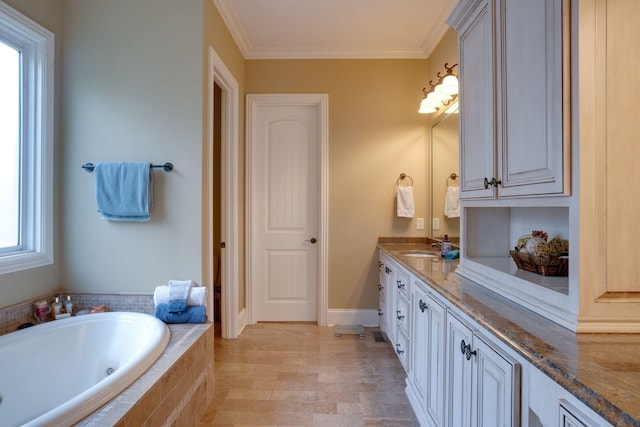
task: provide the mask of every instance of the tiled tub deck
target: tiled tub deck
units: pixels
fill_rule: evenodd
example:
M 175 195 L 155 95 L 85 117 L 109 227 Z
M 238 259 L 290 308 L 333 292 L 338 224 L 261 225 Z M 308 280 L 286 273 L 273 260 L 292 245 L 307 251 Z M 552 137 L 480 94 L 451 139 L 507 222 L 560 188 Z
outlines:
M 170 325 L 171 339 L 165 351 L 153 365 L 129 387 L 105 405 L 79 422 L 75 426 L 116 426 L 120 427 L 133 426 L 192 426 L 196 425 L 212 401 L 214 394 L 214 374 L 213 360 L 214 330 L 212 322 L 207 324 L 182 324 Z M 151 295 L 105 294 L 70 294 L 74 303 L 74 311 L 84 309 L 96 304 L 105 304 L 110 311 L 133 311 L 153 314 L 153 301 Z M 34 321 L 31 314 L 33 301 L 29 301 L 0 310 L 0 334 L 15 331 L 18 325 Z M 51 301 L 54 294 L 38 298 Z M 56 294 L 68 295 L 64 292 Z

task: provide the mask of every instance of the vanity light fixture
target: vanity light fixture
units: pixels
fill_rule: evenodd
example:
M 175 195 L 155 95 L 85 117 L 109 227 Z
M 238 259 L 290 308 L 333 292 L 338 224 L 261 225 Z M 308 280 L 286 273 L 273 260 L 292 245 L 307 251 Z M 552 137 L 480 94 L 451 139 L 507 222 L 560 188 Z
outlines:
M 458 78 L 453 73 L 453 69 L 459 64 L 455 64 L 449 67 L 448 63 L 445 63 L 446 74 L 442 75 L 438 71 L 437 76 L 439 80 L 434 85 L 433 81 L 430 81 L 431 88 L 428 92 L 426 88 L 423 88 L 424 98 L 421 102 L 418 112 L 424 114 L 432 113 L 444 106 L 448 106 L 457 96 L 458 92 Z

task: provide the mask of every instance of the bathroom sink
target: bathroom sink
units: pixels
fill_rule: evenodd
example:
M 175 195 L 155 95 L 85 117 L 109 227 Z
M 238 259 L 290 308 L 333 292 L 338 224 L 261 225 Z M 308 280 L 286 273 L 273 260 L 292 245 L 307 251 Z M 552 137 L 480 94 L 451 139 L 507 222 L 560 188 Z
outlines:
M 405 256 L 409 257 L 428 258 L 437 258 L 438 256 L 437 254 L 431 251 L 423 250 L 406 250 L 404 251 L 400 251 L 399 254 Z

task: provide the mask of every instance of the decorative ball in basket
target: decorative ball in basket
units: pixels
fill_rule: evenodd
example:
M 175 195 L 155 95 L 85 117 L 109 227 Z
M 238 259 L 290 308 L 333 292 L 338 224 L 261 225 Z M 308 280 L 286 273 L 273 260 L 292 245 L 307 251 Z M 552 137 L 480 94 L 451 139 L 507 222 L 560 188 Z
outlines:
M 519 269 L 536 273 L 545 276 L 568 276 L 568 263 L 569 241 L 555 236 L 549 241 L 547 233 L 541 230 L 533 230 L 531 234 L 523 236 L 519 238 L 514 250 L 509 251 L 511 256 Z

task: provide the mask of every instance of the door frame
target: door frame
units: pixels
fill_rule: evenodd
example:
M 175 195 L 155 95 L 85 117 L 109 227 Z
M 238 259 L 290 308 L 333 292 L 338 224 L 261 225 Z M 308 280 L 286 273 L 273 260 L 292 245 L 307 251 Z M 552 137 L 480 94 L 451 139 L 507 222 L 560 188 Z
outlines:
M 203 148 L 203 167 L 205 168 L 203 230 L 203 280 L 209 289 L 211 306 L 207 313 L 212 320 L 214 271 L 213 258 L 214 251 L 213 232 L 213 179 L 214 83 L 222 89 L 221 152 L 221 241 L 225 242 L 226 247 L 221 253 L 220 265 L 221 293 L 221 332 L 223 338 L 237 338 L 245 324 L 243 320 L 246 310 L 238 310 L 239 304 L 238 295 L 240 247 L 239 236 L 239 200 L 238 143 L 239 117 L 239 86 L 233 75 L 225 65 L 212 46 L 208 46 L 208 88 L 207 141 Z
M 318 255 L 317 299 L 317 324 L 321 326 L 327 326 L 328 298 L 328 94 L 248 94 L 246 100 L 246 185 L 247 189 L 245 201 L 246 208 L 245 225 L 246 232 L 245 269 L 248 318 L 248 323 L 254 325 L 257 321 L 254 306 L 252 268 L 252 227 L 251 220 L 253 212 L 252 199 L 253 190 L 252 185 L 253 161 L 251 153 L 254 142 L 252 127 L 253 121 L 257 114 L 257 108 L 264 105 L 283 106 L 313 106 L 318 108 L 320 122 L 318 123 L 320 143 L 319 170 L 319 195 L 320 199 L 318 217 Z

